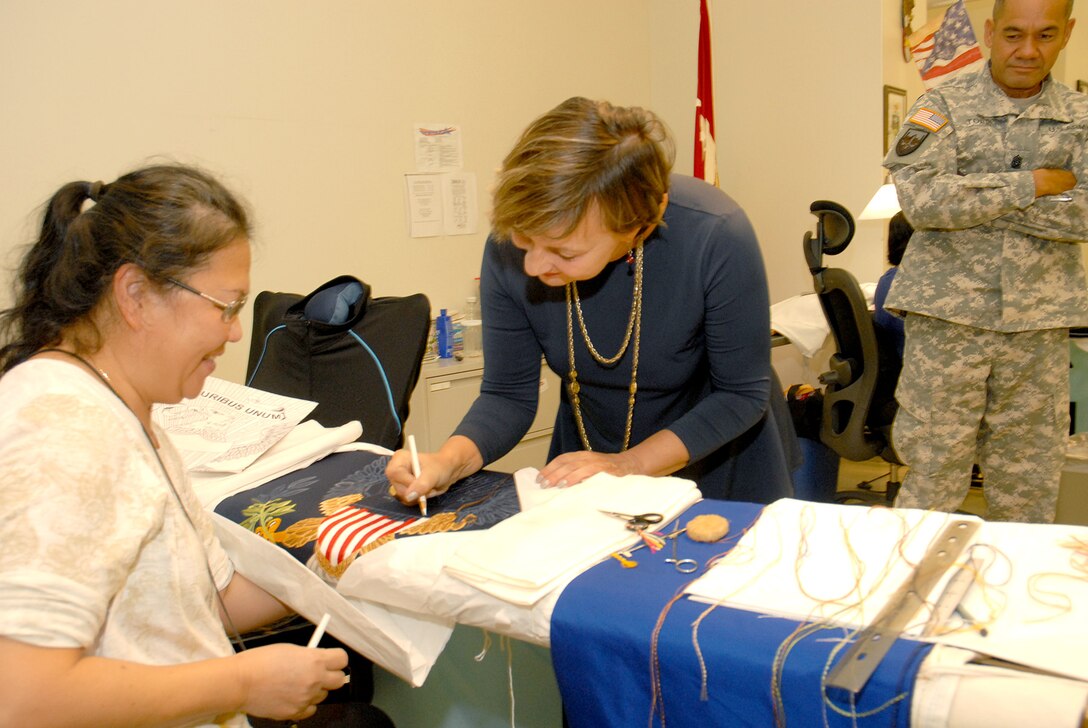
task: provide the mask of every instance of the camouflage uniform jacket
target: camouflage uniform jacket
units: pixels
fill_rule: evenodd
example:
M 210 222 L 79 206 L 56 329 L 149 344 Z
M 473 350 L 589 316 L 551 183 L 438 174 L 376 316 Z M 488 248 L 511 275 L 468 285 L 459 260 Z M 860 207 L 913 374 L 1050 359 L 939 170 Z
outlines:
M 1075 93 L 1047 77 L 1041 91 L 1022 112 L 992 80 L 988 64 L 981 72 L 953 80 L 923 95 L 915 104 L 883 164 L 892 171 L 903 212 L 916 229 L 885 304 L 892 309 L 920 313 L 956 323 L 1001 332 L 1014 332 L 1088 324 L 1088 293 L 1079 245 L 1088 240 L 1088 95 Z M 1070 169 L 1079 182 L 1068 194 L 1034 198 L 1034 168 Z

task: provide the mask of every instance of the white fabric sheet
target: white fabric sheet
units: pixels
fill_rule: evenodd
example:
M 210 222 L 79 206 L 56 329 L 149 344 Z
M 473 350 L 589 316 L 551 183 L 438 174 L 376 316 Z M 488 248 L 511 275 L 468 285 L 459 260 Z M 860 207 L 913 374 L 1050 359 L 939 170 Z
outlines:
M 353 421 L 339 427 L 327 428 L 311 420 L 299 424 L 241 473 L 229 474 L 190 472 L 193 487 L 205 508 L 214 509 L 222 500 L 242 491 L 257 486 L 286 474 L 303 468 L 339 449 L 364 449 L 387 454 L 388 450 L 378 446 L 353 442 L 361 435 L 362 427 L 358 421 Z
M 349 601 L 283 549 L 222 516 L 212 513 L 217 536 L 230 556 L 238 571 L 316 624 L 326 612 L 332 616 L 327 631 L 377 664 L 414 686 L 420 686 L 444 648 L 453 629 L 453 620 L 413 613 L 356 598 Z
M 923 662 L 916 679 L 911 708 L 911 728 L 1020 728 L 1024 726 L 1046 726 L 1050 728 L 1079 728 L 1082 724 L 1088 693 L 1088 683 L 1063 678 L 971 663 L 976 655 L 970 651 L 937 644 Z
M 823 346 L 830 333 L 830 329 L 816 294 L 811 293 L 791 297 L 770 306 L 771 328 L 787 337 L 794 346 L 807 358 L 814 356 Z M 874 297 L 876 283 L 863 283 L 859 285 L 871 310 Z
M 447 573 L 443 567 L 461 545 L 478 541 L 486 535 L 483 531 L 461 531 L 398 539 L 357 558 L 344 573 L 337 586 L 339 593 L 351 600 L 360 597 L 406 611 L 452 620 L 460 624 L 476 627 L 546 647 L 550 645 L 550 622 L 552 610 L 567 582 L 557 583 L 554 589 L 530 606 L 516 605 L 482 591 Z
M 1088 526 L 986 522 L 976 537 L 975 543 L 993 545 L 994 560 L 981 572 L 985 584 L 968 592 L 962 603 L 971 615 L 987 625 L 988 634 L 984 636 L 973 630 L 957 630 L 937 638 L 942 642 L 1015 663 L 1088 681 Z M 1079 542 L 1080 552 L 1073 548 Z
M 917 510 L 823 504 L 784 499 L 769 505 L 735 548 L 686 589 L 696 599 L 797 619 L 827 621 L 860 627 L 867 626 L 911 574 L 933 540 L 951 520 L 970 520 L 971 517 Z M 1088 681 L 1088 581 L 1083 570 L 1084 552 L 1071 548 L 1078 543 L 1088 545 L 1088 527 L 1033 524 L 983 523 L 972 540 L 974 558 L 982 564 L 962 604 L 988 631 L 985 637 L 958 618 L 950 621 L 946 631 L 930 639 L 1022 665 Z M 930 615 L 924 606 L 904 633 L 918 635 Z M 933 603 L 957 568 L 953 566 L 927 597 Z M 970 563 L 967 551 L 956 561 L 956 567 Z
M 731 551 L 685 590 L 699 600 L 793 618 L 831 621 L 843 625 L 864 626 L 871 622 L 925 554 L 932 540 L 954 519 L 947 514 L 905 509 L 850 507 L 783 498 L 765 507 L 757 521 Z M 971 516 L 961 520 L 980 520 Z
M 552 611 L 567 581 L 557 582 L 553 590 L 530 606 L 516 605 L 486 593 L 446 572 L 445 564 L 460 547 L 482 539 L 485 534 L 479 530 L 433 534 L 395 540 L 356 559 L 340 579 L 337 587 L 340 593 L 350 598 L 358 596 L 409 611 L 452 619 L 460 624 L 476 627 L 546 647 L 550 646 L 550 621 Z M 536 507 L 562 493 L 563 489 L 540 487 L 536 482 L 536 468 L 526 468 L 513 473 L 522 512 Z
M 571 488 L 559 489 L 551 499 L 529 510 L 517 514 L 490 528 L 478 538 L 461 544 L 446 565 L 446 572 L 484 592 L 515 605 L 529 606 L 611 553 L 637 542 L 638 536 L 627 529 L 625 521 L 601 512 L 612 511 L 628 514 L 657 513 L 664 515 L 664 523 L 672 520 L 701 497 L 694 482 L 677 478 L 653 478 L 645 476 L 618 477 L 600 473 Z

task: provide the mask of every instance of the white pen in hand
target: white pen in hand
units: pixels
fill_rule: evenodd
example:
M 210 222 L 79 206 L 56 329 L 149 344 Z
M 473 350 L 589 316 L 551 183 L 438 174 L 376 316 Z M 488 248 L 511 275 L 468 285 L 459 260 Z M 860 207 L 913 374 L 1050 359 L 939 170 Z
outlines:
M 410 454 L 413 475 L 417 480 L 421 474 L 421 467 L 415 440 L 414 435 L 408 435 L 408 446 Z M 423 516 L 428 516 L 426 496 L 419 496 L 419 503 L 420 511 Z
M 307 645 L 308 648 L 315 648 L 324 634 L 330 620 L 330 613 L 325 613 L 321 619 Z

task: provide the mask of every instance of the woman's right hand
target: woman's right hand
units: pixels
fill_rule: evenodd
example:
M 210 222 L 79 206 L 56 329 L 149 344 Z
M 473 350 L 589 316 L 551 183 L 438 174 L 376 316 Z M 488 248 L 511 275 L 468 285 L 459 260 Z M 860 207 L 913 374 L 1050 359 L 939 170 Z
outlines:
M 329 691 L 341 688 L 348 680 L 343 670 L 347 665 L 347 653 L 341 648 L 323 649 L 308 648 L 289 644 L 274 644 L 248 649 L 236 655 L 244 689 L 242 711 L 250 715 L 280 720 L 299 720 L 313 715 L 316 710 L 315 706 L 326 698 Z
M 483 465 L 482 457 L 474 442 L 463 436 L 455 435 L 446 441 L 437 453 L 418 453 L 420 472 L 418 479 L 413 472 L 410 452 L 406 449 L 397 450 L 390 458 L 385 473 L 390 485 L 390 493 L 407 505 L 415 505 L 421 496 L 426 497 L 436 496 L 446 492 L 452 484 L 480 470 Z
M 454 481 L 452 474 L 454 468 L 439 455 L 430 453 L 418 453 L 421 474 L 418 478 L 414 475 L 410 453 L 406 448 L 395 452 L 387 465 L 386 476 L 390 484 L 390 493 L 407 505 L 413 505 L 418 502 L 420 496 L 428 497 L 444 493 Z

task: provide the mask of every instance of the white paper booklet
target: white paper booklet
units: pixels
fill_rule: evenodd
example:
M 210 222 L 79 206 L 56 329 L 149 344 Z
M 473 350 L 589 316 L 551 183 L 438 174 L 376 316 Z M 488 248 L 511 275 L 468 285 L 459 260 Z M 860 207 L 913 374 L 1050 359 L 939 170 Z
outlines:
M 200 395 L 173 405 L 155 405 L 152 414 L 154 421 L 168 433 L 190 471 L 205 472 L 239 473 L 289 432 L 317 406 L 316 402 L 287 397 L 248 387 L 209 376 Z

